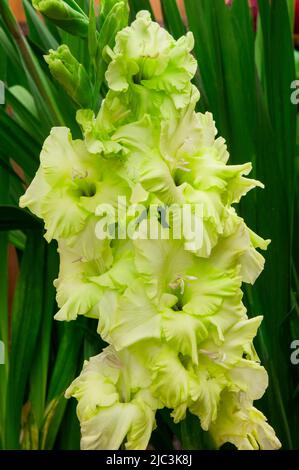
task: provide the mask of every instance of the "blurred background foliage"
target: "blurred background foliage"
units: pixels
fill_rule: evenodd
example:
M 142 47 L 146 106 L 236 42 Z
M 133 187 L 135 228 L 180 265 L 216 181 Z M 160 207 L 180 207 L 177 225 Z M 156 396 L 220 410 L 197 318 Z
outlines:
M 241 211 L 251 228 L 272 241 L 267 253 L 265 270 L 254 287 L 244 289 L 249 315 L 264 314 L 264 320 L 255 344 L 269 375 L 269 388 L 259 407 L 264 411 L 286 449 L 299 449 L 299 366 L 290 362 L 292 340 L 299 339 L 299 226 L 298 179 L 299 175 L 298 142 L 296 135 L 297 106 L 291 102 L 292 84 L 296 77 L 297 51 L 293 49 L 298 39 L 294 32 L 299 24 L 299 3 L 294 0 L 235 0 L 231 1 L 217 0 L 164 0 L 152 2 L 148 0 L 129 0 L 132 19 L 139 9 L 149 9 L 176 39 L 190 29 L 195 37 L 195 55 L 200 65 L 194 82 L 201 91 L 200 111 L 212 111 L 220 134 L 226 138 L 233 163 L 253 162 L 254 175 L 266 184 L 266 190 L 252 191 L 241 206 Z M 72 7 L 76 3 L 90 19 L 86 38 L 70 34 L 36 12 L 30 0 L 0 0 L 0 78 L 5 84 L 5 104 L 0 105 L 0 339 L 5 343 L 6 363 L 0 366 L 0 449 L 78 449 L 80 436 L 74 401 L 67 402 L 63 396 L 64 390 L 80 370 L 84 359 L 99 352 L 103 345 L 90 320 L 82 319 L 68 324 L 52 321 L 56 309 L 53 279 L 57 276 L 58 260 L 55 243 L 48 244 L 43 240 L 43 223 L 18 207 L 18 199 L 38 169 L 40 148 L 53 125 L 67 125 L 75 136 L 81 136 L 75 120 L 77 106 L 58 83 L 53 80 L 43 57 L 45 53 L 63 43 L 68 45 L 73 55 L 89 71 L 93 70 L 95 57 L 91 52 L 94 17 L 88 0 L 63 0 Z M 211 447 L 208 434 L 201 431 L 198 419 L 190 415 L 179 425 L 173 425 L 167 410 L 158 412 L 157 425 L 150 444 L 157 449 L 207 449 Z M 105 14 L 102 10 L 96 26 L 103 41 L 111 43 L 119 25 L 112 21 L 105 31 Z M 13 15 L 22 7 L 21 26 Z M 104 97 L 107 89 L 103 81 L 100 98 Z

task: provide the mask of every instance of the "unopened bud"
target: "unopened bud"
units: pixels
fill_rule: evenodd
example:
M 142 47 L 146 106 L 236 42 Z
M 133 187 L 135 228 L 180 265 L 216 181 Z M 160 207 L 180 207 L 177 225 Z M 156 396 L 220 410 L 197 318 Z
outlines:
M 72 54 L 67 45 L 62 45 L 56 50 L 50 50 L 48 55 L 44 57 L 49 66 L 52 75 L 64 88 L 71 98 L 81 107 L 87 107 L 90 105 L 92 94 L 92 87 L 87 73 L 83 65 L 79 63 L 77 59 Z

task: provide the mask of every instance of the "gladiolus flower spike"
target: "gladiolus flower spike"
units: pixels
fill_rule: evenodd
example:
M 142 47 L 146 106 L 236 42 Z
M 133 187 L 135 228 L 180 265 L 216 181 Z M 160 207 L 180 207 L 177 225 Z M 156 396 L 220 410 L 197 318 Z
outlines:
M 252 343 L 263 317 L 248 318 L 242 299 L 242 282 L 253 284 L 263 269 L 264 259 L 257 249 L 266 249 L 268 243 L 249 229 L 232 205 L 251 189 L 262 184 L 245 176 L 251 171 L 251 164 L 226 165 L 229 157 L 224 139 L 218 137 L 212 115 L 194 112 L 200 94 L 191 82 L 198 64 L 190 53 L 194 46 L 191 32 L 175 42 L 172 36 L 151 19 L 149 12 L 141 11 L 133 23 L 118 33 L 112 50 L 108 45 L 103 54 L 109 65 L 106 74 L 109 90 L 97 117 L 91 110 L 79 110 L 77 117 L 83 133 L 83 140 L 73 140 L 69 129 L 61 127 L 53 128 L 42 149 L 38 172 L 19 204 L 45 220 L 46 240 L 57 239 L 60 256 L 60 271 L 56 283 L 58 307 L 57 320 L 75 320 L 79 314 L 98 319 L 98 332 L 109 345 L 102 353 L 85 362 L 81 374 L 66 391 L 66 397 L 74 397 L 79 401 L 77 410 L 82 432 L 81 449 L 145 449 L 155 426 L 155 412 L 164 407 L 170 408 L 175 422 L 183 420 L 188 410 L 198 417 L 202 428 L 210 433 L 217 447 L 229 441 L 239 449 L 275 449 L 281 446 L 265 416 L 253 406 L 253 401 L 262 397 L 268 385 L 267 373 L 260 363 Z M 115 208 L 119 196 L 125 197 L 132 203 L 141 203 L 148 209 L 140 222 L 139 235 L 145 226 L 161 226 L 161 218 L 149 219 L 150 205 L 167 206 L 199 203 L 202 209 L 202 235 L 151 239 L 140 236 L 99 239 L 94 234 L 101 215 L 96 208 L 102 204 Z M 123 224 L 123 216 L 118 215 L 117 225 Z M 126 213 L 127 222 L 133 218 Z

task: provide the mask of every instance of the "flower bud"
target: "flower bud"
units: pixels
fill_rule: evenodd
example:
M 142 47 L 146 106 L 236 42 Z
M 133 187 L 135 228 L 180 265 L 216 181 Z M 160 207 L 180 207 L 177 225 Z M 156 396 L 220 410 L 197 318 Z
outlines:
M 109 0 L 112 7 L 110 11 L 108 11 L 103 24 L 100 31 L 99 40 L 99 46 L 101 51 L 103 50 L 104 46 L 108 45 L 112 48 L 115 44 L 115 38 L 117 33 L 128 25 L 129 14 L 129 10 L 128 6 L 127 1 L 119 1 L 117 2 Z
M 79 7 L 76 9 L 71 7 L 69 4 L 62 0 L 33 0 L 33 4 L 34 8 L 40 12 L 53 21 L 56 25 L 60 27 L 66 31 L 77 36 L 86 37 L 88 33 L 88 17 L 84 13 Z
M 120 1 L 121 0 L 102 0 L 100 4 L 100 16 L 104 19 L 108 16 L 109 12 L 113 9 L 114 5 Z M 128 8 L 128 1 L 126 0 L 122 2 L 125 3 Z
M 48 55 L 44 57 L 49 66 L 52 75 L 63 87 L 72 99 L 81 107 L 89 107 L 92 94 L 92 87 L 87 73 L 83 65 L 79 63 L 69 50 L 68 46 L 64 45 L 60 45 L 57 50 L 50 50 Z

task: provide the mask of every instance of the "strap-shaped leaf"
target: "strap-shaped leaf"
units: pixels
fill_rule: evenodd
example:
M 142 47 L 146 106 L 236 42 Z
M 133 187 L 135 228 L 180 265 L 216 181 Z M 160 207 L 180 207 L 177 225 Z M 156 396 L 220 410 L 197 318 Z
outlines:
M 22 258 L 21 269 L 16 290 L 14 295 L 14 299 L 12 317 L 12 327 L 11 348 L 9 354 L 10 366 L 7 393 L 6 418 L 5 431 L 5 448 L 10 449 L 18 449 L 20 445 L 21 417 L 21 413 L 26 387 L 34 356 L 43 309 L 43 290 L 42 281 L 44 269 L 44 253 L 45 243 L 42 237 L 42 233 L 37 230 L 28 231 L 26 247 Z
M 40 230 L 42 226 L 42 222 L 37 218 L 28 212 L 20 208 L 14 206 L 8 205 L 0 205 L 0 231 L 7 230 L 11 230 L 38 229 Z

